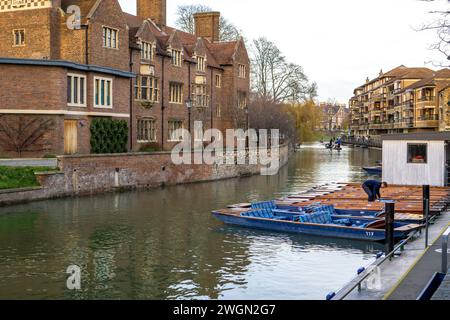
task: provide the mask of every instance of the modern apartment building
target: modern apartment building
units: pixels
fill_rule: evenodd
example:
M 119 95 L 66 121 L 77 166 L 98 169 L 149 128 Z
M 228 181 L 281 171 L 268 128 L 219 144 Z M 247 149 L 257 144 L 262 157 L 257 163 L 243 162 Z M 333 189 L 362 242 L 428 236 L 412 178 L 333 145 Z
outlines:
M 172 133 L 178 128 L 193 129 L 195 121 L 202 121 L 205 129 L 213 127 L 221 130 L 245 126 L 245 114 L 250 88 L 250 63 L 244 41 L 221 42 L 219 38 L 219 12 L 195 14 L 196 34 L 186 33 L 166 25 L 166 0 L 137 0 L 137 15 L 131 15 L 123 12 L 117 0 L 0 0 L 0 156 L 17 156 L 17 152 L 1 143 L 8 139 L 7 126 L 18 128 L 28 127 L 30 132 L 21 134 L 39 144 L 39 148 L 29 147 L 21 156 L 42 156 L 46 154 L 83 154 L 91 152 L 90 125 L 95 118 L 123 119 L 127 121 L 129 130 L 128 151 L 138 151 L 150 148 L 169 150 L 179 141 Z M 43 126 L 47 119 L 51 120 L 52 126 Z
M 373 137 L 381 134 L 436 131 L 442 131 L 450 129 L 450 69 L 444 69 L 436 71 L 426 68 L 409 68 L 402 65 L 386 73 L 380 72 L 379 76 L 372 80 L 367 79 L 364 84 L 354 90 L 354 95 L 350 100 L 350 127 L 353 136 L 362 137 Z

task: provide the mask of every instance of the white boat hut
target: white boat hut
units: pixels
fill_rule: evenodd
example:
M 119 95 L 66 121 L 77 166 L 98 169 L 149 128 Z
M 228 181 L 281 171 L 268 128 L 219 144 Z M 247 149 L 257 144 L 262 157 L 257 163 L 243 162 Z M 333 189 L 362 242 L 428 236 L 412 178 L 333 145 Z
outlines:
M 390 184 L 403 185 L 427 185 L 439 187 L 449 186 L 449 173 L 448 166 L 450 159 L 449 145 L 450 139 L 450 132 L 419 132 L 415 133 L 397 134 L 382 135 L 383 151 L 383 180 Z

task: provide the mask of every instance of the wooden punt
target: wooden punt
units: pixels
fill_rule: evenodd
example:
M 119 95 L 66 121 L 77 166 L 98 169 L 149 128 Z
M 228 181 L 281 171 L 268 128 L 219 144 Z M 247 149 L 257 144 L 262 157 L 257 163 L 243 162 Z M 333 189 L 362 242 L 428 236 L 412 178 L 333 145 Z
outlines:
M 383 220 L 367 218 L 353 217 L 346 218 L 353 226 L 342 225 L 336 223 L 343 217 L 333 217 L 330 223 L 317 223 L 301 222 L 295 219 L 294 215 L 290 217 L 272 216 L 263 217 L 249 216 L 243 214 L 248 214 L 253 212 L 253 210 L 241 209 L 226 209 L 211 212 L 215 217 L 226 224 L 244 227 L 282 232 L 296 233 L 316 236 L 340 238 L 378 242 L 385 241 L 385 226 Z M 421 226 L 416 224 L 409 224 L 396 222 L 395 225 L 394 235 L 396 239 L 407 238 L 408 234 L 421 228 Z

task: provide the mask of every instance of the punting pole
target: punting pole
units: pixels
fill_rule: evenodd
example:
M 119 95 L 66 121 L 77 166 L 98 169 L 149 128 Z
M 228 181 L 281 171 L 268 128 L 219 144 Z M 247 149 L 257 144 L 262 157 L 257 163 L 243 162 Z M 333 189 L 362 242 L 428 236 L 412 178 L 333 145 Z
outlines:
M 425 221 L 425 248 L 428 248 L 429 238 L 429 222 L 430 202 L 430 186 L 428 185 L 423 185 L 423 214 Z
M 395 203 L 394 201 L 390 201 L 385 203 L 386 220 L 386 224 L 385 239 L 386 237 L 385 252 L 387 256 L 390 253 L 394 250 L 394 231 L 395 209 Z

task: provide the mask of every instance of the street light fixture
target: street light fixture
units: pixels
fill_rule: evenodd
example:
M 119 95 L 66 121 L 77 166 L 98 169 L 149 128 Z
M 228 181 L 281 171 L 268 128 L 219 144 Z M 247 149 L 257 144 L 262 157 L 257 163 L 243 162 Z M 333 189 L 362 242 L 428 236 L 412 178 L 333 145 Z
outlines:
M 248 133 L 249 129 L 249 107 L 247 106 L 245 106 L 244 109 L 246 116 L 246 129 L 247 133 L 246 138 L 246 148 L 249 148 L 249 131 Z
M 192 97 L 187 97 L 189 98 L 185 101 L 187 109 L 188 109 L 188 130 L 190 134 L 191 132 L 191 111 L 193 106 L 193 102 L 191 98 Z

